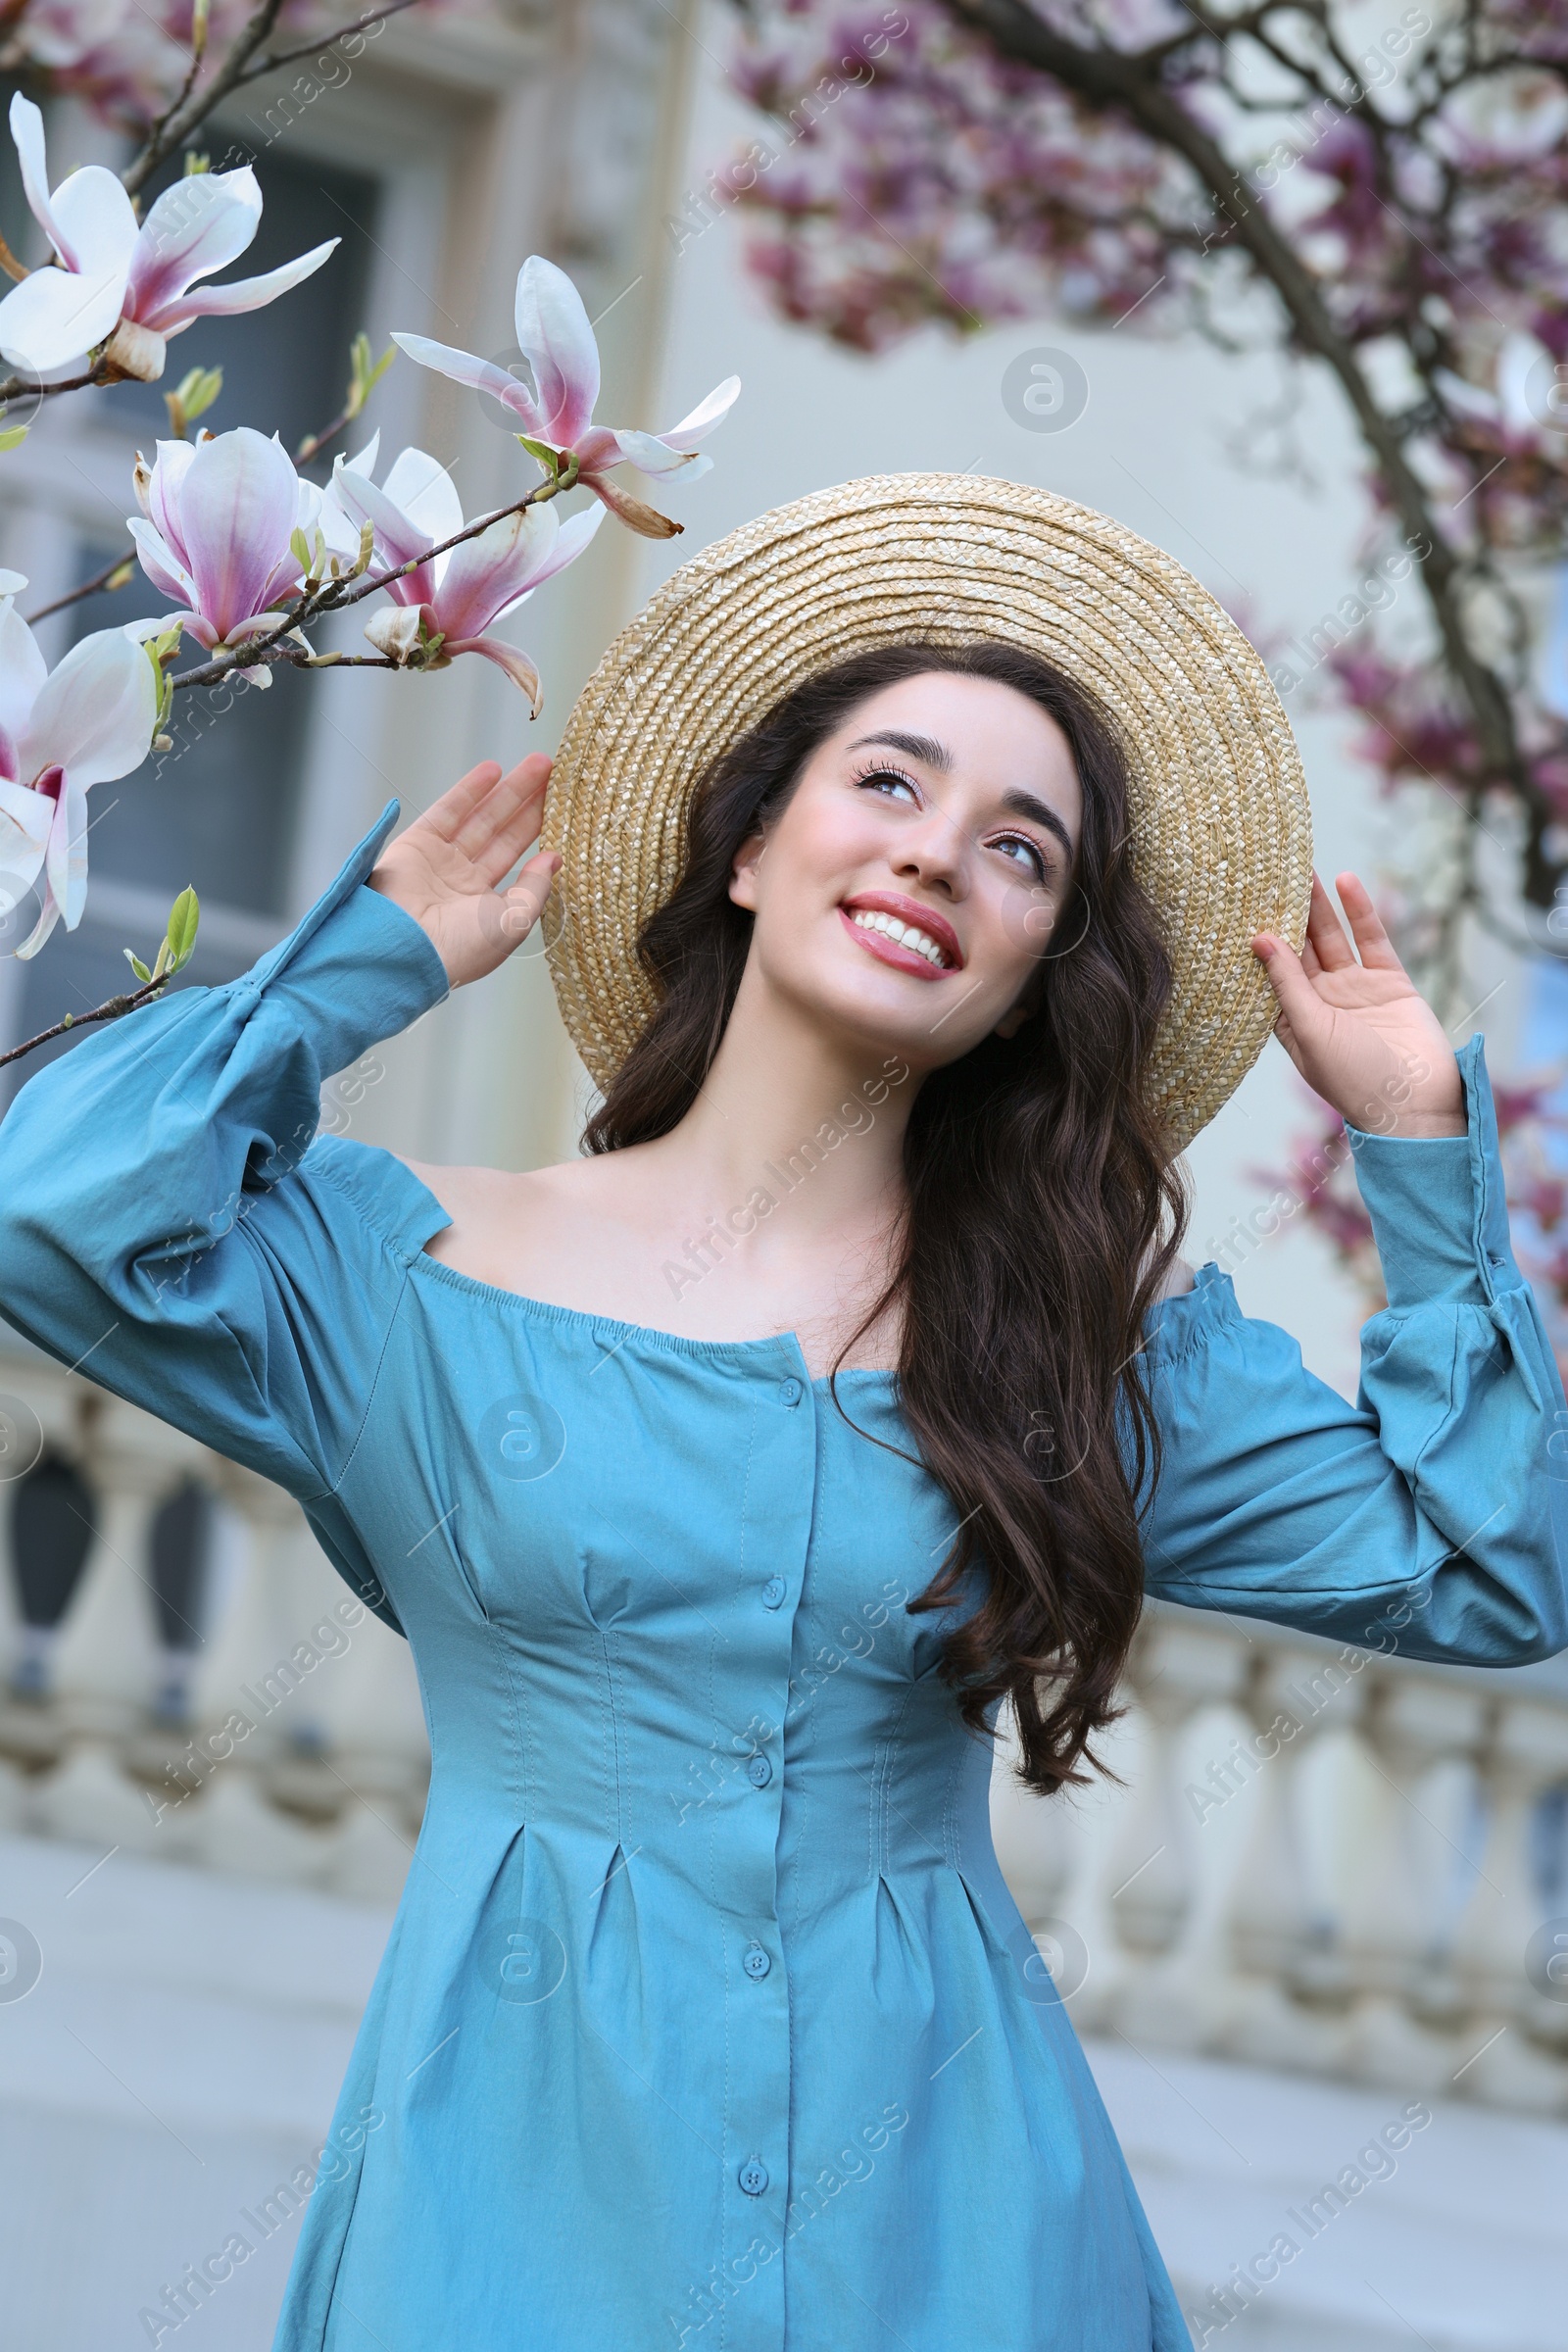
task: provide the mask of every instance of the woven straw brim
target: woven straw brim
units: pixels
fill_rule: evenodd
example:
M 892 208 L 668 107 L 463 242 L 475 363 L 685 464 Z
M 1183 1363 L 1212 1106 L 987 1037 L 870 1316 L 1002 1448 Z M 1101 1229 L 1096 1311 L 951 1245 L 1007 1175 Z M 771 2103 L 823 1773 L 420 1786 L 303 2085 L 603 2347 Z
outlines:
M 692 792 L 710 762 L 786 693 L 821 669 L 863 651 L 914 640 L 998 640 L 1038 653 L 1091 689 L 1118 724 L 1132 766 L 1135 866 L 1155 906 L 1175 969 L 1174 995 L 1155 1051 L 1151 1091 L 1173 1153 L 1184 1149 L 1225 1102 L 1260 1053 L 1278 1009 L 1249 942 L 1261 929 L 1302 942 L 1311 877 L 1310 807 L 1286 712 L 1255 651 L 1211 596 L 1169 556 L 1100 514 L 1027 486 L 941 473 L 868 477 L 780 507 L 712 545 L 677 571 L 613 642 L 570 712 L 548 796 L 544 845 L 561 853 L 549 956 L 562 1016 L 594 1081 L 607 1090 L 656 1004 L 634 953 L 639 929 L 679 880 Z

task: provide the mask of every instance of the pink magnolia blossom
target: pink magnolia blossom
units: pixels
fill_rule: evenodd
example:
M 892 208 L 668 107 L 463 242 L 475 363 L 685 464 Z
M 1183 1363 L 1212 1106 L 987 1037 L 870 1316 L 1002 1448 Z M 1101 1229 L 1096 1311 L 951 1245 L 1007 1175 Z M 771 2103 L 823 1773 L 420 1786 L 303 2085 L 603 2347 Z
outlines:
M 24 959 L 37 954 L 63 915 L 68 930 L 76 928 L 84 908 L 87 882 L 87 791 L 97 783 L 118 779 L 139 765 L 149 752 L 160 697 L 151 662 L 129 631 L 119 629 L 89 635 L 74 645 L 51 675 L 29 627 L 13 609 L 12 598 L 26 582 L 17 573 L 0 573 L 0 909 L 9 914 L 42 878 L 42 908 L 28 939 L 15 953 Z
M 591 508 L 561 524 L 554 501 L 499 517 L 485 531 L 386 585 L 394 606 L 377 612 L 365 628 L 370 643 L 400 665 L 413 668 L 445 667 L 458 654 L 477 653 L 498 665 L 527 694 L 536 716 L 542 700 L 537 668 L 527 656 L 488 631 L 583 552 L 603 520 L 603 507 Z M 371 478 L 379 436 L 352 461 L 339 460 L 321 507 L 322 538 L 345 553 L 357 547 L 364 522 L 373 526 L 373 564 L 380 570 L 423 557 L 465 528 L 460 502 L 449 475 L 434 458 L 417 449 L 404 449 L 379 488 Z
M 320 512 L 321 492 L 299 477 L 278 440 L 243 426 L 197 442 L 160 442 L 153 469 L 138 468 L 136 489 L 144 514 L 127 518 L 142 569 L 158 589 L 185 609 L 178 616 L 186 632 L 212 652 L 234 648 L 274 628 L 285 615 L 280 603 L 302 582 L 303 567 L 290 540 L 300 531 L 309 539 Z M 241 673 L 260 686 L 270 683 L 270 667 L 259 664 Z
M 167 340 L 200 317 L 247 312 L 268 304 L 321 267 L 340 240 L 334 238 L 272 272 L 216 287 L 196 283 L 232 261 L 253 242 L 262 212 L 262 195 L 251 170 L 188 175 L 162 193 L 139 225 L 131 200 L 113 172 L 91 165 L 70 174 L 52 194 L 48 188 L 43 120 L 38 108 L 19 92 L 11 101 L 10 122 L 28 205 L 49 238 L 59 266 L 34 270 L 0 301 L 0 355 L 13 366 L 41 375 L 100 347 L 122 373 L 152 381 L 163 373 Z
M 127 12 L 128 0 L 28 0 L 12 35 L 19 53 L 45 70 L 58 71 L 74 68 L 121 30 Z
M 577 460 L 580 481 L 635 530 L 650 537 L 672 536 L 678 526 L 606 478 L 623 463 L 653 477 L 684 471 L 693 479 L 710 468 L 711 460 L 697 454 L 698 443 L 723 420 L 740 390 L 740 378 L 729 376 L 694 411 L 663 435 L 592 424 L 592 416 L 601 384 L 597 344 L 582 300 L 568 275 L 537 254 L 526 261 L 517 279 L 514 314 L 517 342 L 533 375 L 533 394 L 497 364 L 417 335 L 395 333 L 392 339 L 416 362 L 491 397 L 517 421 L 520 435 Z

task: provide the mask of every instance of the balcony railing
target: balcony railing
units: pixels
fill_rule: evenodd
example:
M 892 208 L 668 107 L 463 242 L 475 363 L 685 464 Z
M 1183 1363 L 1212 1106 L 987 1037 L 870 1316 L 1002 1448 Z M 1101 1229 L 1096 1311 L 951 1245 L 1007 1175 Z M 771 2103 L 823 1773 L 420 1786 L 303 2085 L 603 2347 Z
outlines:
M 1160 1608 L 1146 1617 L 1129 1670 L 1128 1711 L 1102 1751 L 1123 1782 L 1042 1803 L 998 1769 L 992 1807 L 1000 1862 L 1080 2032 L 1119 2031 L 1134 2041 L 1552 2115 L 1568 2115 L 1568 1885 L 1564 1884 L 1568 1693 L 1553 1668 L 1484 1673 L 1390 1660 L 1233 1618 Z
M 428 1779 L 428 1747 L 408 1647 L 359 1603 L 321 1554 L 297 1506 L 277 1489 L 39 1356 L 0 1355 L 0 1530 L 10 1651 L 0 1708 L 0 1826 L 76 1842 L 104 1856 L 116 1849 L 300 1884 L 388 1905 L 397 1899 L 416 1836 Z
M 993 1804 L 999 1857 L 1079 2031 L 1547 2114 L 1568 2115 L 1568 1687 L 1551 1668 L 1486 1674 L 1395 1662 L 1228 1617 L 1158 1608 L 1147 1616 L 1129 1671 L 1126 1711 L 1103 1751 L 1120 1780 L 1045 1802 L 1019 1790 L 1000 1758 Z M 0 1578 L 11 1615 L 0 1723 L 0 1827 L 79 1843 L 88 1871 L 117 1849 L 298 1884 L 388 1905 L 399 1893 L 423 1807 L 429 1751 L 408 1648 L 358 1604 L 282 1493 L 30 1351 L 0 1355 Z

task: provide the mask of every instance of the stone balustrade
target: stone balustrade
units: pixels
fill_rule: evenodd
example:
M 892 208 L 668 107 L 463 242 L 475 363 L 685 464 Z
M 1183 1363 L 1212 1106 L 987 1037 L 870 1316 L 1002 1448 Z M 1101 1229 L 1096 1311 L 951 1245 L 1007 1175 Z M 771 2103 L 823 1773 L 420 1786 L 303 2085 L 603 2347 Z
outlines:
M 277 1489 L 39 1356 L 0 1355 L 0 1828 L 262 1877 L 390 1905 L 399 1895 L 422 1813 L 429 1750 L 408 1646 L 360 1604 L 320 1552 L 296 1504 Z M 180 1533 L 194 1533 L 199 1557 L 180 1559 Z M 194 1494 L 208 1506 L 199 1514 L 180 1508 Z
M 1080 2032 L 1123 2034 L 1129 2041 L 1568 2117 L 1568 1684 L 1554 1667 L 1487 1672 L 1413 1664 L 1216 1614 L 1154 1607 L 1146 1616 L 1129 1669 L 1126 1713 L 1102 1745 L 1119 1780 L 1044 1801 L 1021 1789 L 1000 1757 L 992 1805 L 999 1860 Z
M 1019 1788 L 1000 1753 L 993 1803 L 998 1854 L 1080 2032 L 1551 2115 L 1568 2115 L 1568 1685 L 1553 1667 L 1492 1674 L 1411 1665 L 1231 1618 L 1157 1607 L 1148 1613 L 1129 1668 L 1126 1712 L 1102 1746 L 1116 1779 L 1044 1801 Z M 0 1357 L 0 1827 L 79 1844 L 87 1871 L 116 1848 L 390 1904 L 400 1891 L 423 1806 L 429 1752 L 408 1647 L 354 1600 L 286 1495 L 29 1350 Z

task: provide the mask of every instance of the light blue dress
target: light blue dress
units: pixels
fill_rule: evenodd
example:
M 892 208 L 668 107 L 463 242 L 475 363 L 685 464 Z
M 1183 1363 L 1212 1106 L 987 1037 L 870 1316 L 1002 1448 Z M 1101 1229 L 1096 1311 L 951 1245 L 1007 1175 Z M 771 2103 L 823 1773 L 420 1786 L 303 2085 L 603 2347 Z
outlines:
M 987 1826 L 990 1759 L 937 1676 L 940 1622 L 905 1612 L 943 1555 L 956 1514 L 932 1480 L 871 1437 L 908 1445 L 890 1374 L 842 1377 L 843 1418 L 791 1337 L 700 1343 L 529 1299 L 456 1272 L 422 1251 L 449 1219 L 436 1197 L 385 1151 L 317 1134 L 319 1084 L 447 994 L 440 958 L 412 918 L 362 883 L 396 816 L 394 802 L 291 936 L 226 987 L 185 990 L 91 1036 L 26 1083 L 0 1129 L 0 1309 L 44 1348 L 289 1490 L 346 1580 L 411 1641 L 434 1755 L 425 1824 L 337 2111 L 339 2161 L 309 2201 L 276 2352 L 1186 2352 L 1188 2333 L 1073 2029 L 999 1874 Z M 1568 1646 L 1563 1495 L 1549 1443 L 1568 1418 L 1538 1310 L 1512 1256 L 1480 1041 L 1463 1052 L 1468 1137 L 1358 1145 L 1392 1304 L 1366 1326 L 1357 1407 L 1310 1377 L 1286 1334 L 1246 1318 L 1216 1268 L 1155 1316 L 1151 1345 L 1167 1459 L 1146 1543 L 1152 1592 L 1420 1656 L 1509 1664 Z

